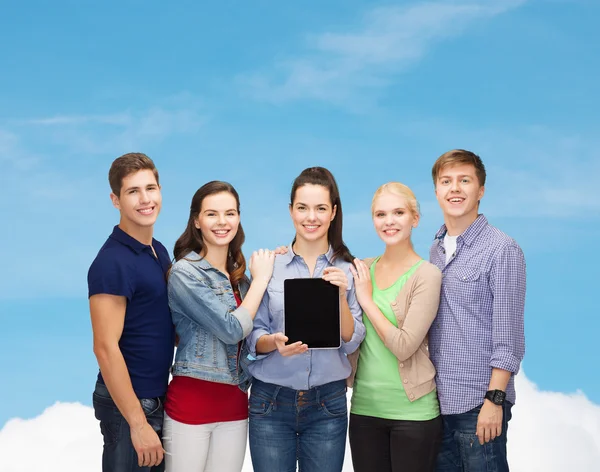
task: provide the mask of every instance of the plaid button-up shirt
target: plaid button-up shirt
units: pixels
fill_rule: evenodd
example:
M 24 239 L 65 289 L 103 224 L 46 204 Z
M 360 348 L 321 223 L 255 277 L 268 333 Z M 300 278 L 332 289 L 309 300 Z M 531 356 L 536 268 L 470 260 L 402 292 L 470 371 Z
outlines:
M 447 264 L 443 239 L 446 233 L 445 224 L 437 233 L 430 251 L 430 261 L 443 272 L 440 306 L 429 333 L 429 344 L 431 358 L 437 370 L 436 381 L 442 414 L 457 414 L 466 412 L 481 404 L 488 389 L 493 367 L 517 373 L 525 351 L 524 328 L 524 310 L 526 279 L 524 254 L 516 242 L 496 228 L 489 224 L 485 216 L 481 215 L 457 238 L 456 251 Z M 508 383 L 506 400 L 515 404 L 514 374 Z

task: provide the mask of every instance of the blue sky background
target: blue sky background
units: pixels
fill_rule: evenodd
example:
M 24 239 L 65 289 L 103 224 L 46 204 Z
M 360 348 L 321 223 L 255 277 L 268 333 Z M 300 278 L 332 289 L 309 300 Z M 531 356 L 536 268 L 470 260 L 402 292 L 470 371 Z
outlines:
M 34 417 L 56 401 L 79 401 L 89 405 L 96 373 L 86 295 L 86 270 L 119 217 L 110 203 L 107 171 L 113 159 L 128 151 L 144 151 L 157 162 L 163 187 L 163 209 L 154 233 L 170 250 L 184 227 L 192 194 L 206 181 L 220 179 L 234 183 L 242 199 L 242 219 L 247 235 L 246 251 L 288 243 L 294 235 L 287 211 L 291 181 L 303 168 L 314 165 L 328 166 L 338 180 L 342 194 L 346 243 L 359 258 L 379 254 L 383 249 L 372 228 L 369 212 L 372 193 L 382 183 L 396 179 L 414 188 L 424 215 L 413 240 L 419 253 L 426 257 L 431 239 L 442 221 L 430 176 L 431 163 L 444 151 L 461 146 L 481 154 L 488 170 L 487 190 L 481 208 L 490 221 L 516 239 L 525 251 L 528 268 L 525 373 L 543 389 L 564 392 L 581 391 L 600 404 L 597 341 L 599 327 L 596 291 L 600 213 L 597 179 L 600 174 L 600 124 L 599 3 L 592 0 L 393 2 L 346 0 L 291 2 L 166 2 L 140 1 L 2 2 L 0 25 L 0 209 L 1 216 L 0 329 L 0 428 L 10 417 Z

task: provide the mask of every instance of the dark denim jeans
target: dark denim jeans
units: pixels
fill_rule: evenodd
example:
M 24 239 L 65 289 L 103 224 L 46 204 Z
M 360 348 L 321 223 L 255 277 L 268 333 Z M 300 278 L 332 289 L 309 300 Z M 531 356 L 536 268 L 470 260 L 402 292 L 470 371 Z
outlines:
M 254 472 L 295 472 L 297 461 L 302 472 L 340 472 L 343 466 L 348 420 L 347 411 L 346 388 L 344 380 L 332 382 L 309 390 L 295 390 L 266 383 L 254 379 L 249 400 L 249 443 Z
M 443 436 L 441 448 L 437 458 L 436 472 L 509 472 L 507 457 L 507 435 L 508 423 L 511 418 L 511 410 L 512 406 L 509 402 L 505 402 L 503 413 L 502 434 L 491 441 L 481 445 L 476 434 L 477 419 L 481 408 L 481 405 L 465 413 L 453 415 L 443 415 Z
M 117 408 L 104 384 L 97 382 L 93 397 L 93 405 L 96 417 L 100 422 L 100 427 L 103 437 L 104 443 L 102 461 L 102 472 L 160 472 L 164 471 L 164 460 L 156 467 L 138 467 L 138 456 L 132 444 L 131 439 L 129 425 Z M 159 398 L 139 399 L 144 412 L 149 423 L 158 434 L 159 438 L 162 437 L 163 414 L 163 399 Z

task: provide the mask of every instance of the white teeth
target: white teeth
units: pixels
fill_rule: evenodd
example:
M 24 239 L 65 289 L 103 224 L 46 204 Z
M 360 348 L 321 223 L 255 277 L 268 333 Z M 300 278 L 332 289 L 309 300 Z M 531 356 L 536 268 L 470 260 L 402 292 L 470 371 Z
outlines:
M 151 214 L 153 210 L 154 209 L 151 208 L 147 209 L 142 209 L 138 210 L 140 213 L 145 214 Z
M 450 199 L 450 202 L 454 203 L 458 203 L 462 202 L 462 199 L 458 198 L 452 198 L 454 199 Z
M 223 235 L 228 233 L 228 230 L 215 230 L 214 233 Z

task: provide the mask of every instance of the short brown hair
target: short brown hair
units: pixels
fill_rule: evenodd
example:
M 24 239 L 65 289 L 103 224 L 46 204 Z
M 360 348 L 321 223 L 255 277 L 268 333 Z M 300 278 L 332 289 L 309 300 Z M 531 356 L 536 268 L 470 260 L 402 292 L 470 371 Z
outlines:
M 110 186 L 113 193 L 119 198 L 122 187 L 122 183 L 124 178 L 133 173 L 143 170 L 150 170 L 153 172 L 158 185 L 159 183 L 159 174 L 152 160 L 146 155 L 142 153 L 127 153 L 114 160 L 109 171 L 108 177 Z
M 443 154 L 437 159 L 432 168 L 432 177 L 435 186 L 440 172 L 444 167 L 449 166 L 464 164 L 470 164 L 474 166 L 476 175 L 478 179 L 480 186 L 485 186 L 486 174 L 485 167 L 480 157 L 474 153 L 463 149 L 454 149 Z

